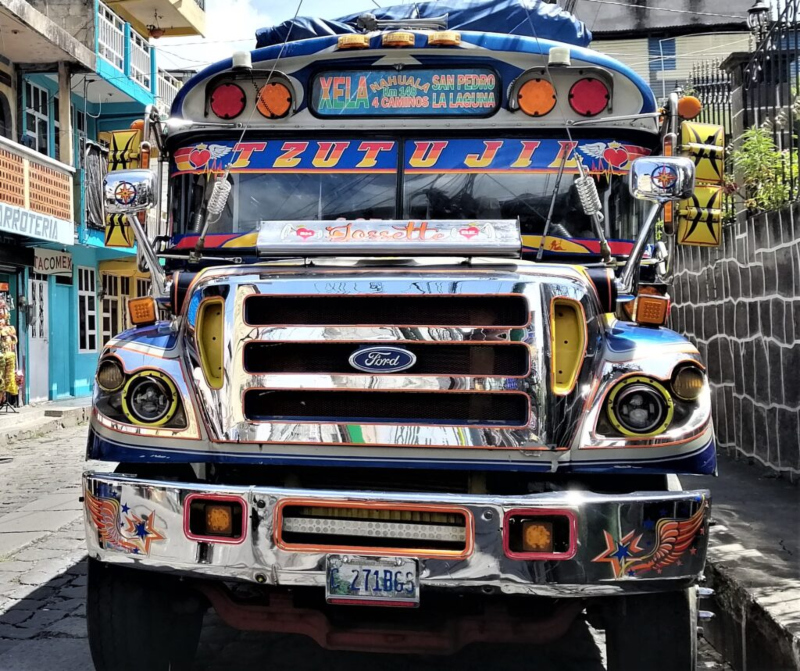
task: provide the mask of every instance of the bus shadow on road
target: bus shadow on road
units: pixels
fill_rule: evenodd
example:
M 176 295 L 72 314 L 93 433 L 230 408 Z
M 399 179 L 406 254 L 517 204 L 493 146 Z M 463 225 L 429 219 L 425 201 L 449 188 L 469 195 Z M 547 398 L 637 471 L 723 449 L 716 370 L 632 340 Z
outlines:
M 564 638 L 552 644 L 532 646 L 528 645 L 472 645 L 451 656 L 390 655 L 370 653 L 360 653 L 324 650 L 309 638 L 297 635 L 274 635 L 252 632 L 240 632 L 229 627 L 220 620 L 212 610 L 206 614 L 195 671 L 228 671 L 234 661 L 237 671 L 262 671 L 267 668 L 290 671 L 352 671 L 356 669 L 369 669 L 373 671 L 472 671 L 506 667 L 527 671 L 603 671 L 604 667 L 598 646 L 587 624 L 581 619 L 576 622 Z
M 413 671 L 482 670 L 506 666 L 524 671 L 604 671 L 600 651 L 587 624 L 580 618 L 563 639 L 552 644 L 536 646 L 512 645 L 472 645 L 451 656 L 385 655 L 324 650 L 309 638 L 298 635 L 275 635 L 235 630 L 223 623 L 213 610 L 208 610 L 193 671 L 262 671 L 266 668 L 282 671 L 343 671 L 363 668 L 375 671 Z M 91 671 L 93 667 L 89 647 L 86 620 L 86 559 L 37 587 L 9 582 L 0 594 L 0 634 L 0 671 L 41 671 L 50 667 L 61 671 Z M 0 583 L 12 573 L 0 570 Z

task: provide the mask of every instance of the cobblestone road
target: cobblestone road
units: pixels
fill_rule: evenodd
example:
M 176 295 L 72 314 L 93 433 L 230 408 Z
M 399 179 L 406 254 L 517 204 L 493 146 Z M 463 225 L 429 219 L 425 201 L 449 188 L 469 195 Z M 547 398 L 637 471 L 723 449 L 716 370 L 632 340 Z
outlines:
M 83 455 L 86 428 L 66 429 L 45 438 L 0 447 L 0 634 L 0 671 L 92 671 L 86 635 L 85 606 L 86 568 L 80 512 L 80 473 L 86 466 Z M 576 626 L 569 639 L 549 648 L 500 650 L 487 646 L 474 647 L 452 659 L 400 658 L 361 654 L 325 652 L 304 638 L 235 632 L 225 626 L 212 613 L 207 616 L 196 671 L 264 671 L 294 671 L 364 669 L 385 671 L 509 668 L 543 671 L 602 671 L 599 653 L 588 627 Z M 730 671 L 713 649 L 703 643 L 700 669 Z

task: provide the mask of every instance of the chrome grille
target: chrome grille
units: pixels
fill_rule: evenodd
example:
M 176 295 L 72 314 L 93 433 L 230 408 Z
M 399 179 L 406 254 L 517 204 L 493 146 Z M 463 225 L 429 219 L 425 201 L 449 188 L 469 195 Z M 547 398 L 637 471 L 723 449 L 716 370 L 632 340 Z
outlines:
M 530 355 L 528 347 L 521 343 L 447 343 L 391 342 L 416 355 L 416 363 L 404 375 L 463 375 L 483 377 L 521 377 L 527 375 L 530 368 Z M 254 374 L 291 373 L 358 374 L 349 361 L 350 356 L 360 348 L 387 345 L 386 341 L 337 342 L 333 341 L 309 342 L 281 342 L 259 341 L 247 343 L 244 350 L 244 364 L 246 372 Z
M 525 297 L 514 295 L 489 295 L 475 296 L 453 295 L 328 295 L 294 296 L 259 294 L 246 298 L 244 311 L 246 324 L 256 326 L 308 326 L 341 325 L 381 326 L 385 325 L 418 326 L 507 328 L 525 326 L 529 320 L 529 311 Z

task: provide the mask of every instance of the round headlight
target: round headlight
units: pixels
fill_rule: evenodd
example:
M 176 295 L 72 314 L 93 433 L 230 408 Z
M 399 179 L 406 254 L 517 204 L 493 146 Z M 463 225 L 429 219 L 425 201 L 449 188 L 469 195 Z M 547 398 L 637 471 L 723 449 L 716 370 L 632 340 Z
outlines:
M 122 397 L 123 412 L 132 423 L 160 426 L 168 422 L 174 415 L 177 408 L 178 396 L 175 386 L 169 377 L 157 371 L 142 371 L 131 378 L 126 385 Z
M 616 429 L 626 436 L 651 436 L 665 431 L 671 422 L 673 414 L 673 402 L 666 389 L 656 381 L 642 376 L 635 376 L 626 379 L 616 386 L 609 395 L 607 408 L 609 419 Z
M 123 385 L 125 381 L 125 376 L 121 366 L 117 360 L 112 358 L 102 361 L 99 366 L 96 376 L 97 381 L 100 388 L 109 393 L 118 391 Z
M 691 365 L 682 366 L 673 376 L 672 383 L 672 388 L 675 395 L 681 399 L 687 401 L 695 401 L 701 394 L 705 384 L 705 376 L 702 370 L 695 366 Z

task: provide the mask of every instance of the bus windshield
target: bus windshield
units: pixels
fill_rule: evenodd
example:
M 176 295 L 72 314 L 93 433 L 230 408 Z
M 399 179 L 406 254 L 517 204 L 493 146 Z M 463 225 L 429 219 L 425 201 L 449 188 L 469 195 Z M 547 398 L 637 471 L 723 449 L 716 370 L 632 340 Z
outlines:
M 256 231 L 264 221 L 371 219 L 518 219 L 524 235 L 543 234 L 555 191 L 555 200 L 549 235 L 580 239 L 595 238 L 590 219 L 583 213 L 575 186 L 578 159 L 596 182 L 605 211 L 607 237 L 632 240 L 637 234 L 640 209 L 628 193 L 626 177 L 630 162 L 648 149 L 611 140 L 565 140 L 528 138 L 488 140 L 461 139 L 443 140 L 358 140 L 249 142 L 237 147 L 233 142 L 201 143 L 175 151 L 171 168 L 174 235 L 197 233 L 214 182 L 228 165 L 233 189 L 222 216 L 209 226 L 209 234 L 238 234 Z

